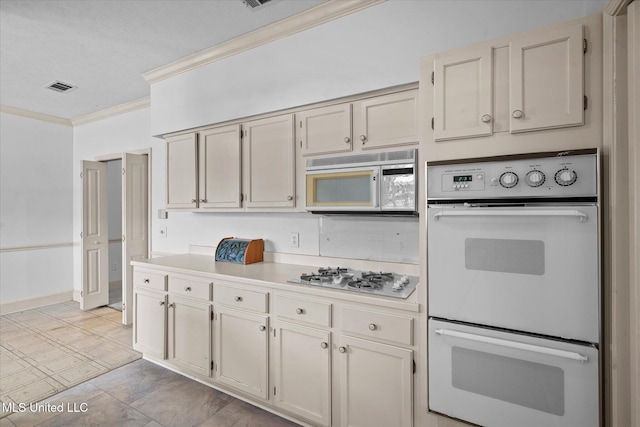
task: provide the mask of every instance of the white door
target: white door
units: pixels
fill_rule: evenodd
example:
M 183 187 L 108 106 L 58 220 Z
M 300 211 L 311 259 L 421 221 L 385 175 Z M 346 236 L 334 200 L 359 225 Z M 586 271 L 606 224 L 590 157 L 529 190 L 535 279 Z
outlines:
M 168 359 L 173 364 L 202 376 L 209 377 L 211 372 L 210 356 L 211 346 L 211 305 L 207 302 L 195 301 L 170 294 L 168 309 Z
M 81 310 L 87 310 L 108 304 L 109 293 L 108 262 L 108 244 L 109 240 L 108 233 L 107 208 L 107 167 L 105 163 L 89 161 L 83 161 L 82 179 L 83 183 L 83 196 L 82 247 L 82 281 Z
M 123 239 L 122 256 L 123 274 L 122 281 L 123 315 L 122 320 L 124 324 L 130 324 L 133 319 L 133 268 L 129 261 L 148 258 L 148 159 L 146 155 L 140 155 L 125 153 L 123 157 L 124 176 L 122 181 L 123 185 L 122 221 Z
M 296 114 L 296 119 L 298 123 L 296 130 L 300 143 L 301 151 L 303 156 L 343 152 L 348 152 L 352 150 L 352 122 L 351 103 L 325 107 L 301 112 Z
M 400 145 L 415 144 L 419 143 L 418 128 L 418 90 L 412 90 L 376 97 L 362 101 L 354 107 L 354 111 L 359 111 L 354 120 L 354 136 L 358 138 L 356 142 L 363 150 Z
M 241 203 L 240 199 L 241 191 L 241 148 L 240 125 L 232 125 L 200 132 L 199 137 L 199 184 L 198 188 L 200 208 L 239 208 Z

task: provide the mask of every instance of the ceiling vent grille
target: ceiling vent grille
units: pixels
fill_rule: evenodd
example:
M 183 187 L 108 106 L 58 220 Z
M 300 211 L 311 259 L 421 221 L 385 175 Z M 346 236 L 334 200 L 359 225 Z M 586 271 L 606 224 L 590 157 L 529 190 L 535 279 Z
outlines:
M 244 4 L 252 8 L 256 8 L 270 1 L 271 0 L 242 0 Z
M 55 81 L 45 86 L 46 89 L 49 89 L 53 91 L 61 93 L 65 93 L 73 90 L 77 88 L 77 87 L 69 84 L 58 81 Z

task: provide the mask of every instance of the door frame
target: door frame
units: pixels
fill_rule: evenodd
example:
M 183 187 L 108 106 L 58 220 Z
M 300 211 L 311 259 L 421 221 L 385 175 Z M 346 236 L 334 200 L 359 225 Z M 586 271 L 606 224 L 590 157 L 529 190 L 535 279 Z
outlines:
M 89 160 L 99 162 L 105 162 L 117 160 L 124 160 L 124 154 L 147 155 L 147 238 L 148 244 L 147 251 L 149 256 L 151 256 L 152 240 L 152 204 L 151 206 L 152 198 L 152 147 L 136 150 L 125 150 L 119 153 L 117 153 L 95 156 Z M 129 288 L 133 289 L 133 284 L 123 280 L 122 283 L 124 296 Z M 129 325 L 126 316 L 127 311 L 123 310 L 122 324 Z M 124 269 L 128 266 L 122 266 L 123 270 L 123 279 L 125 274 Z M 124 245 L 124 241 L 120 244 Z

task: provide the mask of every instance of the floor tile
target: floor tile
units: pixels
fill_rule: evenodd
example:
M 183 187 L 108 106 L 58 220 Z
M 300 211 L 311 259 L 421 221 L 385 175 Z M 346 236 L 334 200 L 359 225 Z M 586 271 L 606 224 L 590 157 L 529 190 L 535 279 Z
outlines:
M 141 358 L 142 354 L 135 351 L 124 348 L 121 348 L 115 352 L 107 354 L 102 355 L 94 360 L 95 362 L 100 364 L 106 368 L 113 369 Z
M 38 381 L 48 376 L 41 371 L 33 367 L 31 368 L 2 377 L 2 381 L 0 381 L 0 394 L 5 395 L 12 391 Z
M 60 372 L 51 376 L 54 379 L 67 387 L 86 381 L 108 371 L 108 369 L 98 363 L 92 362 L 86 362 L 82 364 Z
M 77 301 L 72 300 L 65 302 L 62 304 L 67 305 L 76 308 L 80 309 L 80 303 Z
M 161 386 L 130 405 L 166 427 L 196 426 L 213 416 L 217 411 L 234 400 L 232 397 L 197 382 L 182 377 L 181 380 Z
M 73 353 L 65 356 L 61 358 L 48 362 L 41 364 L 38 368 L 45 373 L 51 376 L 55 374 L 80 365 L 89 361 L 86 357 L 78 354 Z
M 64 389 L 64 387 L 60 383 L 49 377 L 46 377 L 40 380 L 11 391 L 5 395 L 18 404 L 22 403 L 27 404 L 41 400 L 55 393 Z
M 0 418 L 0 427 L 15 427 L 15 423 L 14 425 L 9 419 L 5 417 L 6 418 Z
M 12 352 L 5 348 L 1 346 L 0 347 L 0 365 L 11 362 L 12 361 L 20 359 L 20 357 L 16 355 Z
M 102 316 L 115 313 L 121 313 L 116 310 L 113 309 L 108 307 L 99 307 L 89 311 L 88 313 L 99 316 Z
M 96 339 L 91 341 L 92 346 L 82 349 L 81 354 L 92 359 L 93 359 L 102 355 L 115 352 L 123 348 L 127 348 L 122 345 L 113 341 L 101 338 Z
M 293 427 L 299 425 L 240 400 L 236 400 L 223 408 L 199 426 L 202 427 L 218 427 L 222 426 L 235 427 Z
M 111 310 L 111 312 L 100 315 L 101 318 L 104 318 L 109 320 L 113 322 L 117 322 L 117 323 L 121 324 L 122 320 L 122 312 L 115 310 Z
M 21 359 L 15 359 L 13 360 L 9 360 L 6 362 L 0 362 L 0 378 L 17 373 L 18 372 L 25 370 L 32 366 L 30 364 Z

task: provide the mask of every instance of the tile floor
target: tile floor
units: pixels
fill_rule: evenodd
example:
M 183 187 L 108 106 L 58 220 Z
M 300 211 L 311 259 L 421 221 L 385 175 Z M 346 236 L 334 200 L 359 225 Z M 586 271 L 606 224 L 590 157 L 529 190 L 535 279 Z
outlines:
M 121 312 L 105 307 L 85 312 L 81 311 L 77 302 L 62 303 L 0 316 L 0 404 L 30 402 L 36 402 L 92 378 L 140 358 L 141 354 L 132 349 L 132 328 L 121 325 Z
M 23 412 L 17 405 L 15 413 L 0 411 L 0 427 L 28 426 L 141 426 L 292 427 L 296 424 L 154 364 L 141 359 L 113 369 L 115 362 L 122 361 L 121 350 L 139 355 L 131 349 L 131 329 L 118 324 L 120 313 L 108 308 L 101 308 L 88 312 L 80 311 L 77 303 L 69 302 L 0 317 L 0 398 L 4 404 L 14 402 L 40 402 L 32 407 L 27 405 Z M 44 400 L 38 396 L 47 390 L 68 388 L 64 384 L 77 384 Z M 31 395 L 18 391 L 25 389 L 23 383 L 38 384 Z M 106 319 L 118 326 L 104 325 Z M 33 337 L 44 338 L 41 342 L 34 342 Z M 98 345 L 87 344 L 96 340 Z M 61 408 L 62 412 L 51 410 Z M 58 349 L 54 344 L 61 344 Z

